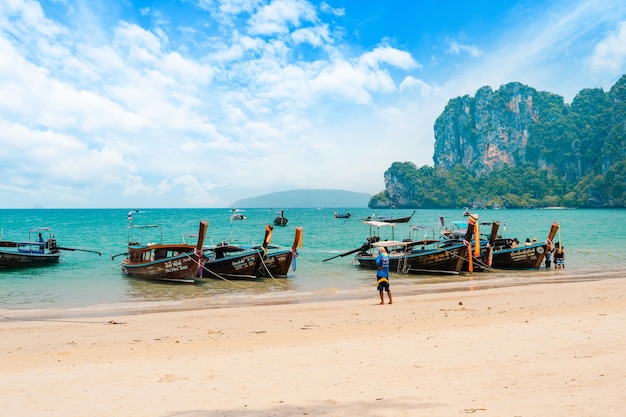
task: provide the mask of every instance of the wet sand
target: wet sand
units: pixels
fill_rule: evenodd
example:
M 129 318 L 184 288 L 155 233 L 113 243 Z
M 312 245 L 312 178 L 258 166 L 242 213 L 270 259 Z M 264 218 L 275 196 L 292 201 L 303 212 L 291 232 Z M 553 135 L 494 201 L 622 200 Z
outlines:
M 204 308 L 197 303 L 175 311 L 93 317 L 88 315 L 44 320 L 5 320 L 0 323 L 0 347 L 2 354 L 0 401 L 5 416 L 269 416 L 445 416 L 469 414 L 484 416 L 613 416 L 626 414 L 626 331 L 626 279 L 603 279 L 588 281 L 506 286 L 471 291 L 469 287 L 449 288 L 444 292 L 414 292 L 410 286 L 392 285 L 394 304 L 380 306 L 376 291 L 356 298 L 297 303 Z

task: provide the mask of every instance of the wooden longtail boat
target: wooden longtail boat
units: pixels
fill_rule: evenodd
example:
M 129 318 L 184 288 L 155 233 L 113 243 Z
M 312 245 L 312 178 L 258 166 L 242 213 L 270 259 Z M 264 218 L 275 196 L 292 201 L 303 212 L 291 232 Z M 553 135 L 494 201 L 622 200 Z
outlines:
M 257 260 L 262 249 L 253 249 L 242 246 L 224 243 L 220 243 L 213 247 L 205 250 L 205 259 L 203 263 L 204 272 L 202 277 L 209 278 L 248 279 L 256 279 Z M 207 254 L 208 250 L 212 254 Z
M 368 221 L 380 221 L 388 223 L 408 223 L 412 218 L 415 213 L 415 209 L 412 214 L 409 216 L 398 218 L 393 218 L 389 216 L 369 216 L 363 220 L 367 222 Z
M 336 211 L 334 211 L 334 217 L 337 218 L 346 219 L 351 217 L 351 215 L 349 212 L 343 213 L 339 213 Z
M 121 264 L 122 271 L 132 277 L 162 281 L 186 283 L 194 283 L 195 278 L 198 274 L 204 239 L 208 225 L 207 221 L 200 221 L 197 244 L 193 245 L 184 243 L 178 244 L 151 243 L 143 245 L 132 238 L 131 233 L 133 229 L 161 228 L 155 225 L 135 226 L 129 226 L 129 239 L 127 256 Z
M 212 278 L 247 279 L 251 280 L 261 277 L 279 277 L 286 276 L 295 256 L 297 256 L 296 249 L 301 244 L 302 228 L 296 228 L 296 235 L 291 249 L 282 249 L 270 246 L 273 229 L 271 225 L 266 225 L 265 237 L 262 246 L 247 246 L 221 243 L 204 251 L 212 253 L 205 258 L 204 266 L 205 272 L 205 277 Z
M 473 257 L 473 263 L 474 271 L 479 271 L 490 267 L 497 269 L 537 269 L 541 267 L 546 255 L 551 249 L 554 237 L 559 228 L 559 223 L 552 223 L 547 240 L 543 242 L 538 242 L 520 246 L 516 246 L 517 239 L 509 238 L 502 238 L 498 233 L 500 222 L 479 223 L 484 226 L 491 226 L 490 234 L 480 237 L 480 254 Z M 455 222 L 457 229 L 445 230 L 441 233 L 452 241 L 460 241 L 465 238 L 466 245 L 470 241 L 475 249 L 476 237 L 474 233 L 473 225 L 466 222 Z M 469 270 L 467 260 L 462 269 Z
M 467 246 L 461 243 L 450 245 L 440 240 L 422 240 L 418 241 L 379 241 L 372 244 L 372 248 L 385 247 L 390 258 L 390 271 L 402 274 L 459 274 L 467 253 Z M 360 266 L 376 270 L 376 260 L 378 253 L 368 251 L 356 254 L 356 259 Z
M 56 240 L 52 235 L 50 227 L 41 227 L 29 231 L 29 236 L 27 241 L 6 241 L 0 240 L 0 269 L 6 269 L 36 267 L 47 266 L 58 263 L 60 258 L 61 253 L 57 246 Z M 41 233 L 47 233 L 47 238 L 44 240 Z
M 231 222 L 235 220 L 247 220 L 247 218 L 245 215 L 241 214 L 239 210 L 233 207 L 231 216 L 230 218 Z
M 297 256 L 297 248 L 302 248 L 302 228 L 298 226 L 295 230 L 295 234 L 293 243 L 290 249 L 273 248 L 268 247 L 264 257 L 260 258 L 260 262 L 256 272 L 257 276 L 270 277 L 283 277 L 287 276 L 290 268 L 293 263 L 295 266 L 295 259 Z
M 279 216 L 274 219 L 274 225 L 282 226 L 286 226 L 288 219 L 284 217 L 284 210 L 281 210 L 280 212 L 280 216 Z
M 28 268 L 33 267 L 40 267 L 53 265 L 59 262 L 62 250 L 71 251 L 83 251 L 101 254 L 100 252 L 92 250 L 62 247 L 58 246 L 57 242 L 52 233 L 51 227 L 40 227 L 29 231 L 29 237 L 27 241 L 10 241 L 0 240 L 0 269 Z M 42 234 L 47 234 L 45 241 Z
M 468 248 L 460 242 L 451 244 L 449 241 L 433 239 L 422 239 L 416 240 L 411 237 L 407 240 L 399 241 L 394 239 L 394 229 L 397 223 L 392 223 L 376 221 L 365 221 L 370 227 L 370 235 L 361 247 L 324 260 L 324 262 L 341 256 L 346 256 L 353 253 L 357 253 L 355 259 L 361 267 L 376 269 L 377 248 L 382 247 L 386 248 L 390 261 L 390 271 L 402 274 L 459 274 Z M 392 235 L 392 240 L 380 240 L 380 229 L 391 227 Z M 421 233 L 422 228 L 412 226 L 411 231 Z
M 257 278 L 257 272 L 261 258 L 267 249 L 271 241 L 273 228 L 269 225 L 266 225 L 265 234 L 262 246 L 245 246 L 222 242 L 213 247 L 204 249 L 205 254 L 203 266 L 205 272 L 204 276 L 208 278 L 233 279 L 244 279 L 253 280 Z
M 529 245 L 513 247 L 513 240 L 500 238 L 495 237 L 496 232 L 492 232 L 491 244 L 493 253 L 490 267 L 501 269 L 537 269 L 541 267 L 546 255 L 552 248 L 552 244 L 554 237 L 560 226 L 558 223 L 552 223 L 547 240 L 543 242 L 532 243 Z M 499 226 L 499 222 L 494 222 L 494 227 L 496 231 Z

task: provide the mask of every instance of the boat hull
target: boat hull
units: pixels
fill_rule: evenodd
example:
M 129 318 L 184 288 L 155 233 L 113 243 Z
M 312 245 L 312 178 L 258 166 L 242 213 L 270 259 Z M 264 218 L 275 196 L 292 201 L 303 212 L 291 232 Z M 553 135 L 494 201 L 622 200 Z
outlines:
M 201 266 L 202 252 L 202 247 L 208 225 L 207 221 L 201 221 L 199 226 L 198 239 L 196 246 L 185 244 L 157 244 L 141 245 L 132 243 L 128 245 L 127 257 L 121 264 L 122 272 L 135 278 L 193 284 Z M 154 226 L 142 226 L 144 228 Z
M 264 259 L 259 257 L 260 262 L 257 271 L 257 276 L 270 277 L 282 277 L 287 276 L 293 259 L 293 251 L 289 250 L 284 250 L 282 251 L 268 253 Z
M 535 269 L 540 268 L 548 250 L 548 245 L 543 243 L 526 246 L 499 250 L 493 252 L 491 267 L 499 269 Z
M 50 266 L 58 263 L 60 258 L 60 252 L 44 253 L 21 253 L 1 250 L 0 253 L 0 269 L 12 269 L 36 267 Z
M 274 225 L 281 226 L 286 226 L 288 222 L 288 219 L 283 217 L 276 217 L 274 220 Z
M 241 279 L 256 279 L 256 273 L 258 262 L 260 255 L 255 251 L 244 254 L 239 254 L 231 256 L 227 256 L 220 258 L 213 258 L 205 261 L 203 265 L 204 267 L 204 272 L 203 276 L 207 278 L 218 278 Z
M 173 257 L 141 263 L 131 263 L 126 260 L 122 262 L 122 269 L 125 274 L 137 278 L 164 281 L 187 283 L 194 283 L 199 268 L 198 257 L 192 252 Z
M 463 245 L 458 245 L 449 248 L 433 250 L 427 250 L 402 254 L 389 253 L 390 271 L 405 274 L 459 274 L 467 253 L 467 247 Z M 371 269 L 377 269 L 376 262 L 377 254 L 358 254 L 356 258 L 360 266 Z

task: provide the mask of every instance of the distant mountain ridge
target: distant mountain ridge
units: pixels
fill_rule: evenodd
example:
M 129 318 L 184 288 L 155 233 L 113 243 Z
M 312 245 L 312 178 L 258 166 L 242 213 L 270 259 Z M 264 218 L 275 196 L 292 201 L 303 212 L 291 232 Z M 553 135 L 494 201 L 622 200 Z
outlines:
M 366 208 L 371 196 L 370 194 L 341 190 L 309 189 L 303 189 L 301 190 L 296 190 L 277 192 L 239 200 L 230 205 L 234 208 L 315 208 L 321 207 L 330 208 Z

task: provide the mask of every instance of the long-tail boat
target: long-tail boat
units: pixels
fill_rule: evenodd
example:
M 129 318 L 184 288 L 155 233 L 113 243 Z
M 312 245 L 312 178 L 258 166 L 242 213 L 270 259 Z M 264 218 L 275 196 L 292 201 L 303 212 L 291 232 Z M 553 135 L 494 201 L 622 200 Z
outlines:
M 489 234 L 480 236 L 480 234 L 474 232 L 477 225 L 477 216 L 468 213 L 469 222 L 454 222 L 457 229 L 444 229 L 441 234 L 452 241 L 465 240 L 465 244 L 470 244 L 475 250 L 477 238 L 480 242 L 480 249 L 478 255 L 472 250 L 473 256 L 468 258 L 463 267 L 464 271 L 472 268 L 467 265 L 473 260 L 473 271 L 480 271 L 488 268 L 503 269 L 537 269 L 541 267 L 546 255 L 552 248 L 554 236 L 560 227 L 558 223 L 552 223 L 547 239 L 542 242 L 530 242 L 526 245 L 518 246 L 515 238 L 504 238 L 498 234 L 500 222 L 499 221 L 480 223 L 484 227 L 491 226 Z
M 435 239 L 415 239 L 411 238 L 401 241 L 395 240 L 393 230 L 397 223 L 392 223 L 376 221 L 365 221 L 370 227 L 370 235 L 361 247 L 324 260 L 325 261 L 338 257 L 356 253 L 355 259 L 361 267 L 376 269 L 377 248 L 382 247 L 386 248 L 390 261 L 390 271 L 401 274 L 459 274 L 467 252 L 467 246 L 460 242 L 453 242 Z M 381 240 L 380 235 L 380 228 L 392 228 L 392 240 Z M 412 231 L 421 232 L 421 228 L 415 227 Z
M 343 219 L 347 219 L 351 217 L 351 214 L 348 212 L 342 213 L 338 213 L 335 209 L 334 213 L 334 217 L 337 218 Z
M 265 234 L 262 245 L 251 246 L 239 245 L 223 242 L 205 250 L 211 254 L 205 256 L 204 266 L 205 272 L 204 276 L 208 278 L 245 279 L 251 280 L 261 277 L 281 277 L 286 276 L 293 261 L 297 255 L 296 248 L 301 245 L 302 228 L 297 227 L 293 245 L 290 249 L 283 249 L 270 245 L 273 231 L 272 225 L 266 225 Z
M 48 266 L 56 264 L 59 262 L 62 250 L 71 251 L 83 251 L 101 254 L 101 252 L 87 249 L 70 248 L 58 246 L 57 241 L 53 235 L 50 225 L 45 227 L 40 227 L 30 230 L 27 241 L 12 241 L 0 240 L 0 269 L 26 268 Z M 46 236 L 44 240 L 44 233 Z
M 162 235 L 159 243 L 153 243 L 143 244 L 136 241 L 132 235 L 133 230 L 139 229 L 143 230 L 152 228 L 161 230 L 159 225 L 129 226 L 129 239 L 127 257 L 121 263 L 122 271 L 132 277 L 162 281 L 186 283 L 194 283 L 201 264 L 203 243 L 208 225 L 208 221 L 200 221 L 197 244 L 195 245 L 183 243 L 167 244 L 162 243 Z
M 372 248 L 385 247 L 389 256 L 390 264 L 390 271 L 402 274 L 458 274 L 461 270 L 467 251 L 467 247 L 461 243 L 450 245 L 443 241 L 426 239 L 414 241 L 379 241 L 372 244 Z M 356 259 L 361 266 L 372 269 L 377 269 L 376 260 L 378 253 L 367 251 L 356 254 Z
M 281 210 L 280 212 L 280 216 L 276 217 L 274 220 L 274 225 L 282 226 L 286 226 L 288 221 L 289 220 L 285 217 L 284 216 L 284 210 Z
M 362 220 L 366 222 L 369 221 L 380 221 L 388 223 L 407 223 L 411 220 L 415 213 L 415 209 L 411 215 L 405 217 L 395 218 L 388 216 L 378 216 L 372 215 L 367 217 L 363 219 Z
M 491 261 L 490 265 L 492 268 L 507 269 L 537 269 L 541 267 L 546 255 L 552 248 L 554 237 L 560 226 L 558 223 L 552 222 L 546 241 L 542 242 L 531 243 L 528 245 L 514 247 L 513 239 L 497 237 L 497 231 L 499 226 L 499 222 L 494 222 L 490 239 L 490 244 L 492 248 Z
M 295 267 L 295 260 L 297 256 L 297 249 L 302 247 L 302 227 L 296 227 L 295 231 L 294 240 L 291 248 L 285 248 L 267 247 L 264 257 L 261 258 L 256 272 L 257 276 L 270 277 L 282 277 L 287 276 L 290 268 L 293 264 Z

